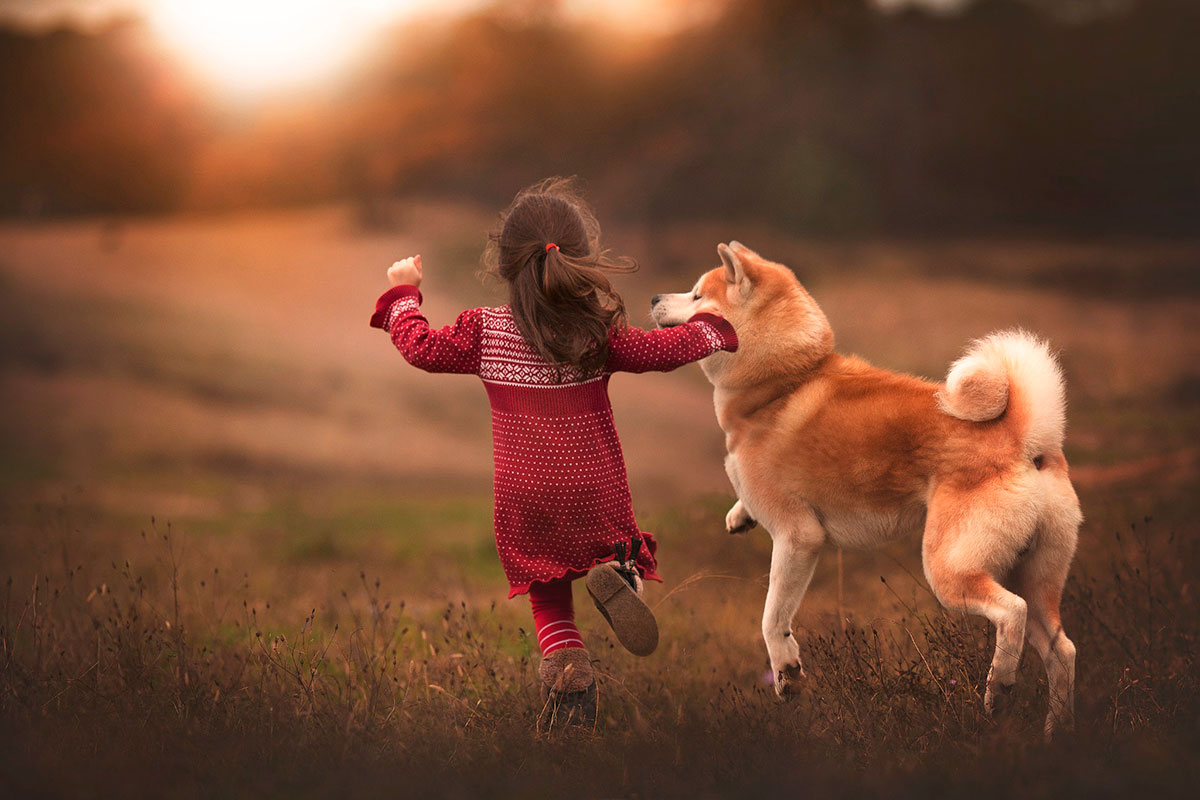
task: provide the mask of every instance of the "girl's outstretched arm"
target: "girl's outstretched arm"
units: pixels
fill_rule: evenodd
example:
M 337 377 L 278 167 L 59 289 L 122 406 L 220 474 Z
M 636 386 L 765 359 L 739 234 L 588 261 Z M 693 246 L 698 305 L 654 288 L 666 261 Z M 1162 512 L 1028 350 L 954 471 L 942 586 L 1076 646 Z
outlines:
M 430 372 L 477 374 L 479 370 L 483 313 L 481 309 L 472 309 L 461 312 L 454 324 L 433 330 L 419 308 L 423 298 L 416 285 L 396 285 L 379 298 L 370 325 L 387 330 L 394 344 L 408 362 L 417 367 Z
M 632 327 L 613 332 L 609 340 L 610 353 L 606 368 L 608 372 L 625 371 L 631 372 L 668 371 L 701 359 L 721 350 L 735 351 L 739 345 L 737 335 L 731 324 L 722 317 L 707 313 L 699 313 L 690 318 L 687 323 L 665 329 L 645 330 Z

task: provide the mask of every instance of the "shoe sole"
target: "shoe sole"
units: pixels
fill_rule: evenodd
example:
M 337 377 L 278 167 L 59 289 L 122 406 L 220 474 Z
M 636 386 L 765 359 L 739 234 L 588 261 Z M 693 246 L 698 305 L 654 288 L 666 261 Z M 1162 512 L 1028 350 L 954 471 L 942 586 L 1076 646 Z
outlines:
M 647 656 L 653 653 L 657 647 L 659 636 L 657 623 L 652 612 L 627 582 L 609 564 L 601 564 L 591 570 L 586 581 L 587 588 L 597 608 L 609 623 L 621 644 L 632 653 L 639 656 Z

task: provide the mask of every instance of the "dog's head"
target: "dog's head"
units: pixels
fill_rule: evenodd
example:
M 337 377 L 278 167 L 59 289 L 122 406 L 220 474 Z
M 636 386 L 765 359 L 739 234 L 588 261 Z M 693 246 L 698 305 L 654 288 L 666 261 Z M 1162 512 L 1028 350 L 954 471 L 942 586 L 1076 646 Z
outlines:
M 713 383 L 761 380 L 772 374 L 808 369 L 833 350 L 833 332 L 824 314 L 788 267 L 767 260 L 737 241 L 717 247 L 723 265 L 703 274 L 690 292 L 654 296 L 650 315 L 659 327 L 668 327 L 686 322 L 694 314 L 705 312 L 718 314 L 728 320 L 738 332 L 739 348 L 736 353 L 717 353 L 701 362 L 701 366 Z

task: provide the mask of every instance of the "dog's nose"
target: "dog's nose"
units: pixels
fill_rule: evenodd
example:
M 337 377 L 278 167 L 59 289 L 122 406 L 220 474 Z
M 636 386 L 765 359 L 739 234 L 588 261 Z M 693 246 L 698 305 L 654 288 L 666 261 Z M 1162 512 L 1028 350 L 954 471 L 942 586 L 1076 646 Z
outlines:
M 658 304 L 662 300 L 662 295 L 656 293 L 651 299 L 651 306 L 652 308 Z

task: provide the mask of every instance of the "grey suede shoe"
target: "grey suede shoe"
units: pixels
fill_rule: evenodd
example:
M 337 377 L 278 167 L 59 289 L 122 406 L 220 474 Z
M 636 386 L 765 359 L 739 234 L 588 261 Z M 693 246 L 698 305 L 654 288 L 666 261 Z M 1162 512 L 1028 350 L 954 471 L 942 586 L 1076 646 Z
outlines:
M 539 732 L 547 733 L 570 726 L 594 727 L 597 716 L 597 695 L 595 678 L 588 651 L 582 648 L 565 648 L 555 651 L 543 658 L 537 670 L 543 683 L 543 698 L 545 702 L 537 723 Z
M 641 582 L 634 572 L 632 582 L 623 576 L 628 572 L 612 562 L 607 562 L 598 565 L 589 572 L 586 582 L 587 588 L 597 608 L 609 623 L 621 644 L 632 653 L 639 656 L 647 656 L 655 651 L 659 638 L 658 626 L 652 611 L 641 598 Z

